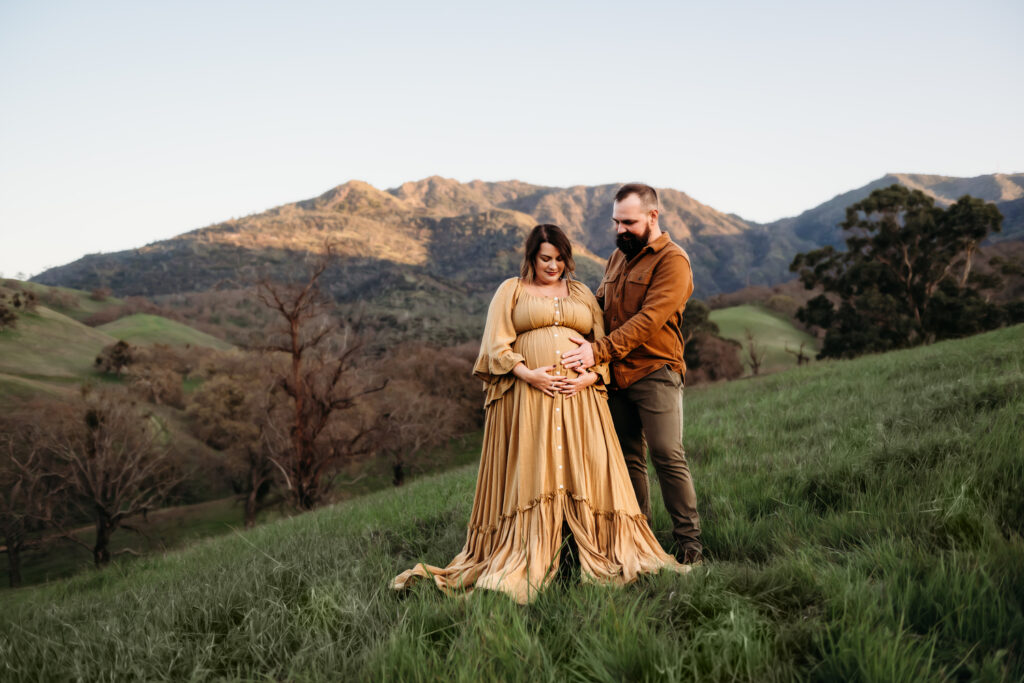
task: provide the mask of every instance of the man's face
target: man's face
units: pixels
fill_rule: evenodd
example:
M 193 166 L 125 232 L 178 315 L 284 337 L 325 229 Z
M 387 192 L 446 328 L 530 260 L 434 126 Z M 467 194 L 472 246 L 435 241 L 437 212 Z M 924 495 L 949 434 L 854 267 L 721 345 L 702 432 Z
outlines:
M 616 245 L 627 257 L 631 258 L 640 252 L 647 243 L 657 214 L 656 210 L 645 210 L 639 196 L 632 194 L 622 200 L 614 202 L 612 220 L 617 234 Z

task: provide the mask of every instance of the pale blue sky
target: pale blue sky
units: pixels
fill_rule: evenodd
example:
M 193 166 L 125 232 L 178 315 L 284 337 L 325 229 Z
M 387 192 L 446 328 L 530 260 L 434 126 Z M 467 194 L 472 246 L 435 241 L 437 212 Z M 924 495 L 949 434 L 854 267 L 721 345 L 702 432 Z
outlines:
M 967 176 L 1024 170 L 1024 46 L 1024 4 L 1018 0 L 959 2 L 551 2 L 322 2 L 64 2 L 0 0 L 0 274 L 34 273 L 92 252 L 128 249 L 222 220 L 310 197 L 353 178 L 384 188 L 436 174 L 464 181 L 513 179 L 560 186 L 640 180 L 685 191 L 704 204 L 760 222 L 794 214 L 892 171 Z

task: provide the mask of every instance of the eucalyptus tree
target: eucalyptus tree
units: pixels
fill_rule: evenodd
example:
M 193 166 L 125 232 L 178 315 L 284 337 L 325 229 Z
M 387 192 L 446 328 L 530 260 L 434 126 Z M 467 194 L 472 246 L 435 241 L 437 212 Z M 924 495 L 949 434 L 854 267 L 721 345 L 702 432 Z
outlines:
M 830 246 L 796 256 L 790 266 L 809 290 L 819 286 L 825 291 L 797 311 L 799 321 L 825 329 L 826 333 L 820 357 L 846 357 L 904 347 L 997 326 L 1008 320 L 1002 308 L 984 301 L 972 284 L 972 264 L 979 245 L 987 236 L 1001 229 L 1002 217 L 995 205 L 966 195 L 946 210 L 936 206 L 933 198 L 920 191 L 896 184 L 873 191 L 868 197 L 848 207 L 843 227 L 847 249 L 841 252 Z

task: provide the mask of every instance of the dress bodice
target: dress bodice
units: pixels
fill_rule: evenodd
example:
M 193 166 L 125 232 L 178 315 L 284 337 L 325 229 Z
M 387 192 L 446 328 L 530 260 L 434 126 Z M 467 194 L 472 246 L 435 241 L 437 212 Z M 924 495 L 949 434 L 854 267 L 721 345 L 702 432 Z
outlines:
M 579 285 L 569 284 L 569 296 L 549 297 L 532 294 L 523 287 L 512 311 L 512 321 L 516 334 L 520 335 L 533 330 L 550 327 L 566 327 L 566 334 L 571 330 L 580 335 L 587 335 L 592 331 L 594 319 L 592 310 L 588 302 L 581 297 Z
M 500 285 L 491 302 L 479 353 L 473 373 L 484 381 L 486 390 L 485 407 L 514 386 L 515 378 L 511 371 L 518 363 L 525 363 L 529 369 L 554 365 L 554 371 L 572 377 L 577 374 L 573 371 L 561 371 L 559 364 L 561 355 L 578 347 L 570 338 L 579 337 L 592 341 L 603 336 L 603 316 L 595 298 L 584 283 L 572 280 L 568 282 L 569 296 L 557 298 L 533 295 L 524 288 L 518 278 L 510 278 Z M 602 380 L 598 390 L 604 393 L 608 380 L 608 369 L 605 363 L 593 368 Z

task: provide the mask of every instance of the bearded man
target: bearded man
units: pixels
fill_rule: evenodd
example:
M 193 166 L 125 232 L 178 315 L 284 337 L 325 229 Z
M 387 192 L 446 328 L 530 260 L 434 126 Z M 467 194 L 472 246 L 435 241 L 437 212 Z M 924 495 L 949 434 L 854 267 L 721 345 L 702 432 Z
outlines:
M 579 337 L 571 338 L 580 348 L 563 355 L 563 365 L 577 370 L 610 361 L 613 378 L 608 402 L 638 503 L 652 525 L 645 443 L 650 450 L 683 564 L 701 564 L 700 520 L 696 507 L 696 495 L 682 444 L 683 413 L 682 395 L 685 370 L 682 319 L 685 305 L 693 290 L 692 272 L 688 255 L 658 226 L 659 206 L 656 190 L 648 185 L 635 183 L 622 186 L 615 195 L 612 213 L 617 248 L 610 258 L 596 296 L 603 309 L 607 335 L 592 344 Z

